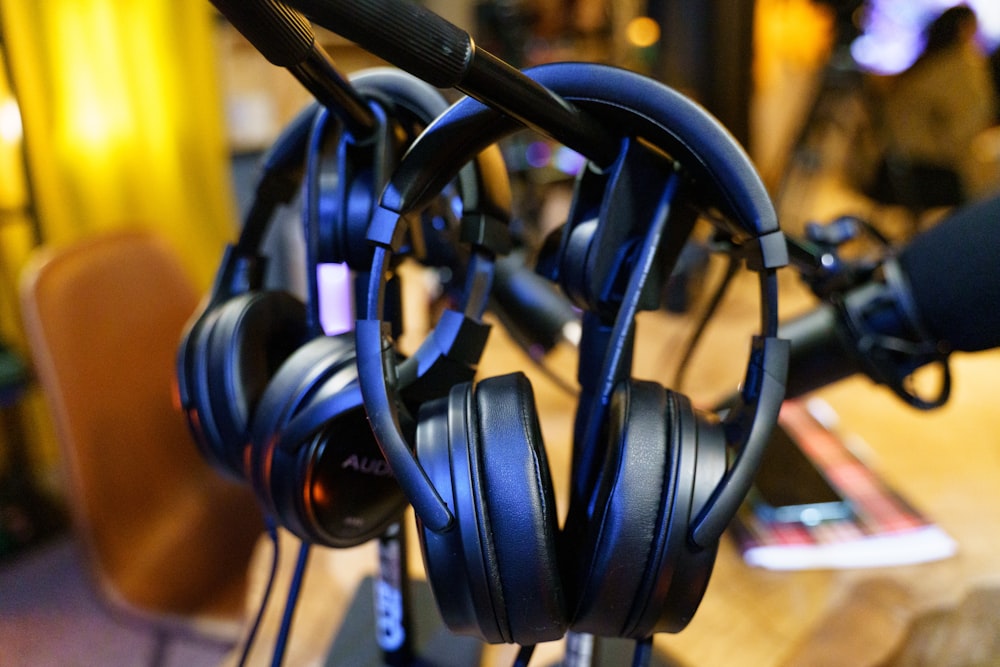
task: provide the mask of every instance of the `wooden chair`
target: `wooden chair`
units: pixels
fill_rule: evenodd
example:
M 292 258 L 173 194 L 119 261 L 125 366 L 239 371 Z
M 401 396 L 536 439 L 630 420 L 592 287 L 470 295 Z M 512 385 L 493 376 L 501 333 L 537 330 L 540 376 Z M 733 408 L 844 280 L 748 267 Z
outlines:
M 158 656 L 176 632 L 193 632 L 196 637 L 234 643 L 243 625 L 248 566 L 254 546 L 262 531 L 262 520 L 248 487 L 224 479 L 201 458 L 174 399 L 175 356 L 182 329 L 200 297 L 167 244 L 149 232 L 129 231 L 105 234 L 61 249 L 42 249 L 33 257 L 20 282 L 23 317 L 34 369 L 50 408 L 65 465 L 69 509 L 87 561 L 105 600 L 148 621 L 160 637 Z

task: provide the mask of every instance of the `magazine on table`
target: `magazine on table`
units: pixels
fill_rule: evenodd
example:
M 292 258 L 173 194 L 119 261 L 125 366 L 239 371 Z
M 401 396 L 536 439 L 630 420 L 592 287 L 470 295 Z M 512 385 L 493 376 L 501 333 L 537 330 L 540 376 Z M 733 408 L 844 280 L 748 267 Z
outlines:
M 751 492 L 729 528 L 747 564 L 777 570 L 829 569 L 891 566 L 945 559 L 957 552 L 955 540 L 887 484 L 883 478 L 856 455 L 840 432 L 826 426 L 833 409 L 816 398 L 808 400 L 786 400 Z M 822 422 L 816 415 L 825 415 Z

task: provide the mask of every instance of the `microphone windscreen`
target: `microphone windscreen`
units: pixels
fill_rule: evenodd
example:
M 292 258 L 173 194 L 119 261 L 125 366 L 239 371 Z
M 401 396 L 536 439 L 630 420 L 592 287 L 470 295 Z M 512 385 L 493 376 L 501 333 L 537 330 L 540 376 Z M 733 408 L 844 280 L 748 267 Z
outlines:
M 972 352 L 1000 346 L 1000 195 L 958 209 L 932 228 L 916 236 L 900 253 L 899 263 L 910 284 L 917 313 L 931 335 L 950 344 L 953 350 Z

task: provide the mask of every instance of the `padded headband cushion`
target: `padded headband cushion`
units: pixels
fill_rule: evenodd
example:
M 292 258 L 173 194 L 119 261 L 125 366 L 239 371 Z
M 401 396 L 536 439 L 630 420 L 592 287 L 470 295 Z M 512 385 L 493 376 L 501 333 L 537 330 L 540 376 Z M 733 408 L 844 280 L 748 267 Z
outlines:
M 363 97 L 375 99 L 380 102 L 406 111 L 417 121 L 424 125 L 430 122 L 447 108 L 448 104 L 439 91 L 425 82 L 401 70 L 390 67 L 374 67 L 351 74 L 350 79 L 351 84 Z
M 753 237 L 778 230 L 777 218 L 766 190 L 746 153 L 722 125 L 701 107 L 669 87 L 636 73 L 604 65 L 575 63 L 554 63 L 527 70 L 528 76 L 570 101 L 578 104 L 625 133 L 642 136 L 666 151 L 680 163 L 693 180 L 696 196 L 703 205 L 718 207 Z M 383 196 L 383 205 L 395 211 L 408 212 L 424 205 L 452 179 L 456 170 L 489 145 L 522 128 L 516 121 L 470 98 L 465 98 L 454 105 L 434 122 L 412 147 Z

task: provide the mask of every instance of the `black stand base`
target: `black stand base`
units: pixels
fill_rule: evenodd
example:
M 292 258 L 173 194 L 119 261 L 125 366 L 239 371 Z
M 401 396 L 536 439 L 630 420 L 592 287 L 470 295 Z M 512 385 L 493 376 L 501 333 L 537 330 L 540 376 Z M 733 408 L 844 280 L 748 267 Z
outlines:
M 482 644 L 473 638 L 454 635 L 443 625 L 426 581 L 410 581 L 412 613 L 411 639 L 416 657 L 409 667 L 472 667 L 481 663 Z M 347 614 L 328 651 L 324 667 L 383 667 L 387 664 L 375 639 L 373 621 L 374 616 L 373 578 L 367 576 L 359 585 Z M 593 652 L 593 667 L 631 667 L 635 645 L 633 640 L 599 638 Z M 654 651 L 648 667 L 677 667 L 677 663 Z M 549 667 L 559 667 L 561 663 Z
M 572 658 L 568 656 L 567 660 L 548 665 L 547 667 L 570 667 L 575 664 L 584 664 L 590 667 L 632 667 L 635 648 L 635 641 L 625 639 L 600 637 L 595 639 L 591 654 L 591 662 L 587 662 L 586 659 L 574 663 Z M 647 667 L 679 667 L 677 663 L 662 655 L 658 654 L 655 649 L 650 657 Z
M 443 625 L 426 581 L 411 581 L 409 585 L 411 612 L 411 641 L 415 656 L 411 667 L 470 667 L 480 663 L 482 651 L 482 643 L 472 638 L 454 635 Z M 366 577 L 359 586 L 347 614 L 336 635 L 326 658 L 325 667 L 381 667 L 385 664 L 382 652 L 376 642 L 373 621 L 375 617 L 372 577 Z

